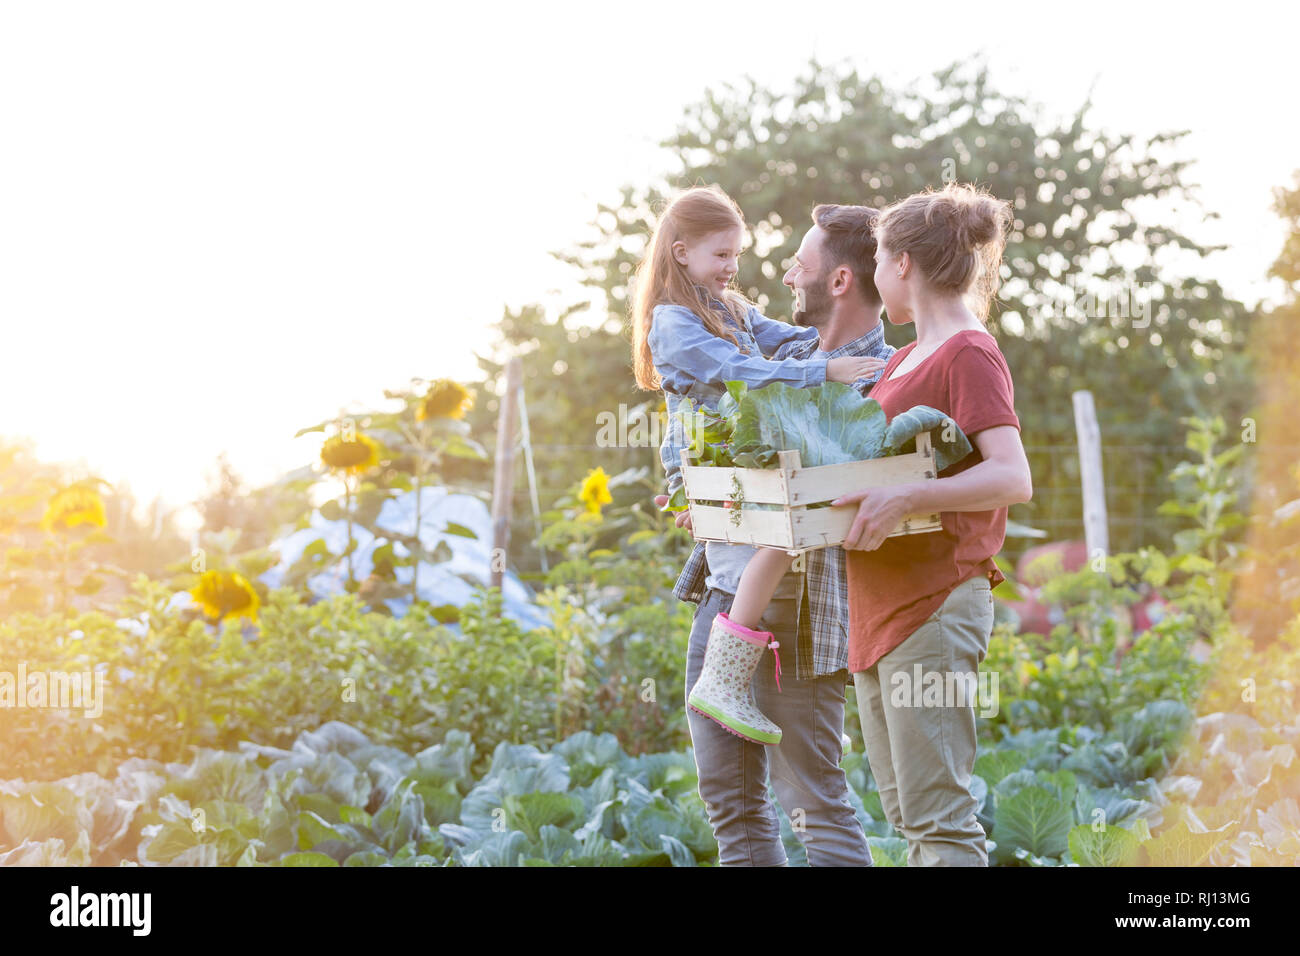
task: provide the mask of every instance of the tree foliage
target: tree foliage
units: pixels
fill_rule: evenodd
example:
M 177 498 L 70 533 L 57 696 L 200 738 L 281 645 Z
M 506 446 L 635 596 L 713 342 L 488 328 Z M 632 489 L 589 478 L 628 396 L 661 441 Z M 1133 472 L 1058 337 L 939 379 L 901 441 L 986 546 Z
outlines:
M 1004 261 L 1003 285 L 990 322 L 1013 373 L 1024 442 L 1030 448 L 1075 443 L 1071 392 L 1089 388 L 1097 398 L 1104 442 L 1161 450 L 1116 452 L 1106 460 L 1113 543 L 1118 549 L 1139 544 L 1132 532 L 1142 510 L 1154 532 L 1153 506 L 1170 492 L 1161 483 L 1178 452 L 1184 415 L 1220 416 L 1238 422 L 1251 402 L 1250 364 L 1244 348 L 1253 315 L 1207 275 L 1204 259 L 1213 251 L 1166 222 L 1175 203 L 1196 207 L 1195 186 L 1188 182 L 1188 161 L 1177 157 L 1182 131 L 1144 139 L 1103 130 L 1089 122 L 1087 101 L 1066 118 L 1053 118 L 1024 97 L 996 90 L 983 64 L 957 64 L 935 74 L 930 88 L 893 89 L 849 66 L 831 67 L 812 62 L 788 91 L 766 90 L 751 79 L 711 92 L 687 109 L 678 130 L 663 143 L 679 168 L 659 183 L 625 186 L 618 200 L 597 206 L 594 235 L 560 257 L 580 270 L 584 283 L 603 292 L 611 316 L 628 312 L 630 277 L 650 231 L 653 215 L 678 187 L 716 182 L 739 202 L 751 225 L 754 245 L 741 263 L 738 285 L 772 317 L 788 318 L 791 297 L 780 283 L 818 202 L 885 204 L 952 179 L 977 183 L 1014 204 L 1015 220 Z M 1081 533 L 1076 460 L 1030 451 L 1037 494 L 1012 517 L 1055 524 L 1058 535 Z M 899 348 L 914 337 L 913 327 L 887 327 L 887 340 Z M 1145 504 L 1127 491 L 1144 478 L 1152 496 Z

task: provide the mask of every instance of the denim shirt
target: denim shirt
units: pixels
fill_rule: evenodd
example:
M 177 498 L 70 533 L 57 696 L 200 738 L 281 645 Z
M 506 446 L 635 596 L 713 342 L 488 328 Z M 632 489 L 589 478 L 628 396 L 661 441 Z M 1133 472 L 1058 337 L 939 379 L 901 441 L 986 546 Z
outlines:
M 697 313 L 680 306 L 663 303 L 655 307 L 648 342 L 654 364 L 662 381 L 668 420 L 659 452 L 667 476 L 669 496 L 682 486 L 681 455 L 687 446 L 685 430 L 677 414 L 687 408 L 687 397 L 698 407 L 715 407 L 726 392 L 725 381 L 742 380 L 752 389 L 779 382 L 798 387 L 816 386 L 826 382 L 826 358 L 790 358 L 773 361 L 767 357 L 794 343 L 815 344 L 819 339 L 819 331 L 766 318 L 752 306 L 746 315 L 744 328 L 728 323 L 739 345 L 710 333 Z M 723 304 L 714 300 L 720 310 Z
M 778 382 L 800 387 L 824 383 L 827 359 L 805 356 L 772 361 L 768 356 L 795 345 L 813 345 L 819 341 L 819 331 L 768 319 L 752 306 L 745 314 L 743 327 L 724 319 L 737 337 L 737 345 L 710 333 L 696 313 L 680 306 L 661 304 L 655 308 L 648 343 L 662 381 L 669 421 L 661 447 L 661 458 L 667 473 L 670 496 L 682 482 L 680 471 L 681 455 L 687 445 L 685 430 L 678 417 L 689 399 L 698 407 L 716 408 L 725 391 L 725 381 L 742 380 L 752 389 Z M 741 574 L 756 550 L 752 546 L 711 541 L 706 543 L 708 570 L 706 586 L 735 594 Z M 723 304 L 712 299 L 721 312 Z

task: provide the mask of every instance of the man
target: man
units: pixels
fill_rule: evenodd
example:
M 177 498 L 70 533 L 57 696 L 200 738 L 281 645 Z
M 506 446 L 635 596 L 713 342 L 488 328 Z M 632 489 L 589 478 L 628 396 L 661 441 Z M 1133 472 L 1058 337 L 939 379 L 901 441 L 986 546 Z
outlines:
M 771 747 L 744 740 L 688 708 L 688 717 L 701 789 L 718 845 L 721 865 L 783 865 L 787 862 L 777 816 L 766 791 L 769 769 L 774 792 L 805 846 L 810 865 L 872 865 L 868 844 L 848 798 L 848 784 L 841 767 L 843 721 L 848 670 L 848 604 L 843 550 L 838 547 L 808 551 L 781 583 L 760 627 L 773 633 L 783 653 L 785 678 L 778 692 L 769 650 L 753 677 L 758 708 L 782 728 L 782 743 Z M 794 324 L 817 329 L 820 334 L 784 344 L 773 359 L 866 356 L 879 357 L 881 368 L 895 350 L 883 341 L 882 304 L 874 283 L 875 242 L 870 228 L 877 211 L 866 206 L 819 205 L 812 211 L 813 226 L 804 237 L 783 280 L 795 295 Z M 696 603 L 687 664 L 687 692 L 698 678 L 715 614 L 730 608 L 739 574 L 735 568 L 710 569 L 703 542 L 697 542 L 673 591 L 679 599 Z M 864 396 L 879 377 L 879 370 L 853 384 Z M 681 512 L 676 523 L 689 528 L 689 512 Z M 670 492 L 681 478 L 669 472 Z

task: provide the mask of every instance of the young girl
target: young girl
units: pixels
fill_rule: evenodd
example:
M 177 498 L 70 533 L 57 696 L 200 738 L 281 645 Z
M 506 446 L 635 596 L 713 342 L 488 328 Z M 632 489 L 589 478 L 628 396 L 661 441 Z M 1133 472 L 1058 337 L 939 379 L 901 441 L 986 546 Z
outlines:
M 818 331 L 764 318 L 757 308 L 732 287 L 745 230 L 740 209 L 717 186 L 688 189 L 665 208 L 637 271 L 633 315 L 633 357 L 637 384 L 644 389 L 663 388 L 669 423 L 661 450 L 670 496 L 681 484 L 681 454 L 688 442 L 678 414 L 689 399 L 697 407 L 717 407 L 729 380 L 741 380 L 752 390 L 778 381 L 802 388 L 834 380 L 848 385 L 884 367 L 884 360 L 864 357 L 770 360 L 766 357 L 791 340 L 818 337 Z M 709 573 L 705 586 L 737 596 L 729 612 L 720 612 L 713 621 L 701 674 L 687 695 L 690 707 L 744 738 L 766 744 L 780 743 L 781 729 L 757 709 L 749 682 L 766 648 L 778 649 L 771 633 L 756 630 L 763 613 L 792 561 L 786 551 L 709 541 L 705 546 Z

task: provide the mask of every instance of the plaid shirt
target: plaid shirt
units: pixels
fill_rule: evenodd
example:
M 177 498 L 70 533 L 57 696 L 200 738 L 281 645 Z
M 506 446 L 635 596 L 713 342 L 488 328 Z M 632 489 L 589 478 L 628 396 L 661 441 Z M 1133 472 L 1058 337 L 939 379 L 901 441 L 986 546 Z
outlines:
M 795 656 L 795 677 L 800 680 L 834 674 L 848 668 L 848 598 L 843 549 L 837 546 L 806 551 L 802 555 L 805 566 L 799 591 L 799 630 Z M 704 595 L 708 566 L 703 542 L 696 543 L 672 591 L 681 600 L 698 604 Z M 896 350 L 884 342 L 882 322 L 870 332 L 830 352 L 827 357 L 868 356 L 889 359 Z M 819 345 L 818 339 L 793 342 L 777 351 L 776 358 L 810 358 Z M 852 386 L 866 396 L 881 374 L 857 380 Z M 802 613 L 806 596 L 808 613 Z

